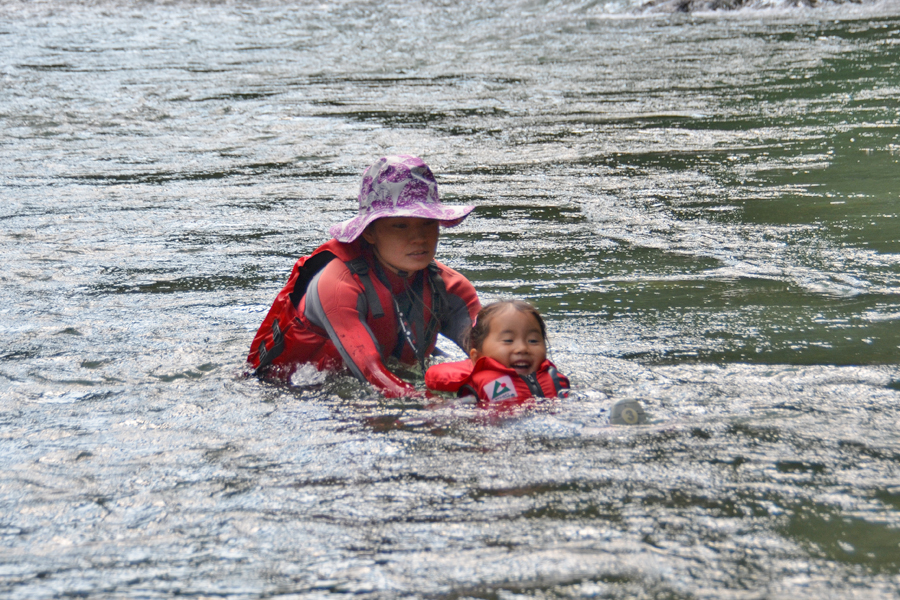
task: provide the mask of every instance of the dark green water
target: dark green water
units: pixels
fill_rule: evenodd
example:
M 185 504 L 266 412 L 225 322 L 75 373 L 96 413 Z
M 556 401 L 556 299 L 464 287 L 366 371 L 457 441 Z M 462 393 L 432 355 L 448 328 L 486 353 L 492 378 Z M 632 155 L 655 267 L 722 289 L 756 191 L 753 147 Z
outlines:
M 352 594 L 367 598 L 893 598 L 900 583 L 900 328 L 900 8 L 896 3 L 753 7 L 738 11 L 682 14 L 671 4 L 506 1 L 489 5 L 344 2 L 314 4 L 49 2 L 0 5 L 0 350 L 0 596 L 12 598 L 327 598 Z M 241 378 L 249 342 L 295 260 L 326 240 L 328 226 L 351 215 L 360 173 L 379 156 L 402 151 L 422 155 L 436 172 L 444 200 L 478 205 L 473 217 L 443 235 L 438 258 L 469 276 L 484 300 L 522 296 L 548 316 L 553 359 L 578 388 L 572 398 L 517 415 L 489 415 L 466 406 L 382 400 L 347 376 L 301 375 L 287 388 Z M 640 399 L 651 421 L 638 427 L 609 426 L 608 409 L 619 398 Z

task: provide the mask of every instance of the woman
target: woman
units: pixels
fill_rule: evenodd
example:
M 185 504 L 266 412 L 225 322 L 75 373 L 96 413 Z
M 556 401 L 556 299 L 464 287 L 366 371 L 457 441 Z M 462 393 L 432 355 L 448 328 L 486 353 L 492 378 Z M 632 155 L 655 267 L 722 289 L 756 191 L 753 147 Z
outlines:
M 395 376 L 384 363 L 392 357 L 405 365 L 424 364 L 425 358 L 433 352 L 438 332 L 463 347 L 465 336 L 481 306 L 473 286 L 464 276 L 434 260 L 439 236 L 439 227 L 455 227 L 473 210 L 473 206 L 448 207 L 440 203 L 436 182 L 430 168 L 418 157 L 401 155 L 382 158 L 365 171 L 358 198 L 358 216 L 331 227 L 329 232 L 334 238 L 297 262 L 287 284 L 278 295 L 252 343 L 248 360 L 259 377 L 287 378 L 301 364 L 312 363 L 320 370 L 347 367 L 359 380 L 370 383 L 388 397 L 420 394 L 415 387 Z

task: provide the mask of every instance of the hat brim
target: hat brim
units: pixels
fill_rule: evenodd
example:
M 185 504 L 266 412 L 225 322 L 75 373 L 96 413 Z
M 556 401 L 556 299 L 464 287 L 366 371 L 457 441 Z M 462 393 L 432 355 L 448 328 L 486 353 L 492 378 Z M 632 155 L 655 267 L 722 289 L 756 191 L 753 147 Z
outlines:
M 357 239 L 368 226 L 377 219 L 391 217 L 411 217 L 438 220 L 442 227 L 453 227 L 458 225 L 474 210 L 475 206 L 450 206 L 430 204 L 426 205 L 420 204 L 419 205 L 400 208 L 395 208 L 388 207 L 382 210 L 374 210 L 364 215 L 360 215 L 329 227 L 329 234 L 339 242 L 348 243 Z

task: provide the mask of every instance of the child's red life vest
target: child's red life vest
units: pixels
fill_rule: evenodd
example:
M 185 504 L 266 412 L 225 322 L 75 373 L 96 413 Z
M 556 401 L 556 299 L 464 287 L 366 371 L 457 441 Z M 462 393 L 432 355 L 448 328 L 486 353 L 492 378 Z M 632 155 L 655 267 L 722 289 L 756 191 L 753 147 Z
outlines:
M 491 406 L 497 404 L 508 405 L 534 397 L 568 397 L 570 386 L 568 378 L 559 372 L 551 361 L 545 359 L 536 372 L 526 376 L 520 375 L 514 370 L 489 357 L 481 357 L 474 366 L 470 360 L 434 365 L 427 370 L 425 377 L 426 386 L 433 391 L 456 392 L 458 396 L 475 395 L 478 399 L 479 406 Z

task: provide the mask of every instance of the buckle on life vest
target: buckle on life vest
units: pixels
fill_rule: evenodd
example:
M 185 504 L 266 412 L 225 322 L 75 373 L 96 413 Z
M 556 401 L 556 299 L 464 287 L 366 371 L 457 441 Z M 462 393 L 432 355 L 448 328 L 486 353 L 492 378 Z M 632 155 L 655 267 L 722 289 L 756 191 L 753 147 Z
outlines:
M 546 397 L 537 378 L 537 373 L 532 373 L 527 375 L 522 375 L 521 377 L 529 388 L 529 390 L 534 397 Z

